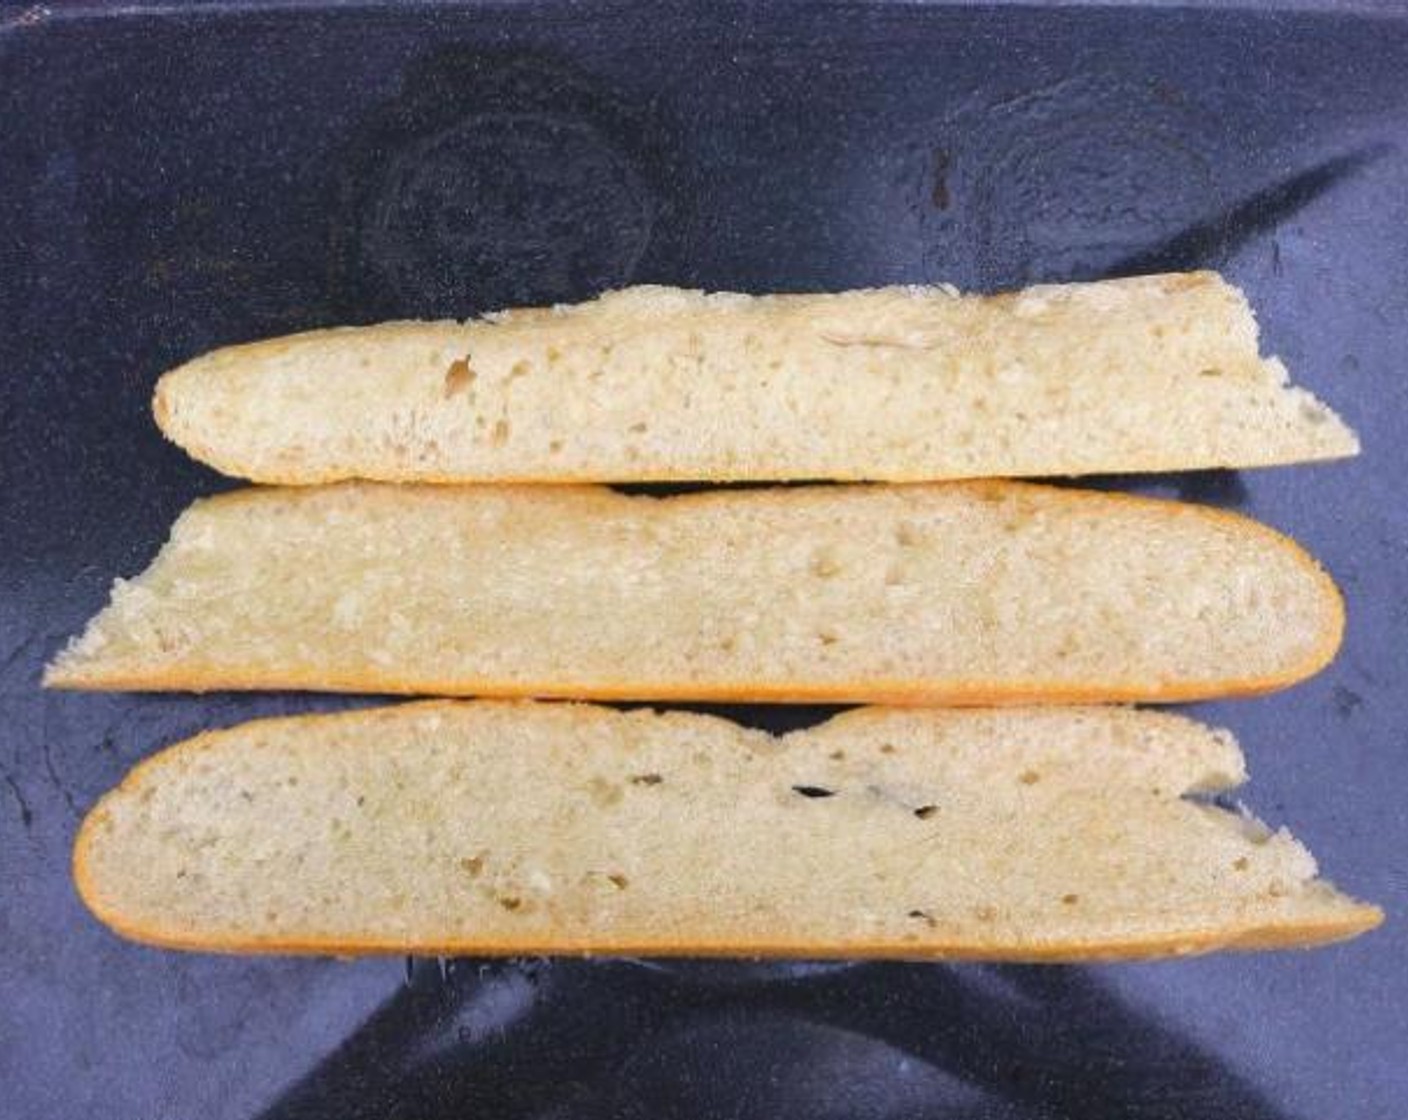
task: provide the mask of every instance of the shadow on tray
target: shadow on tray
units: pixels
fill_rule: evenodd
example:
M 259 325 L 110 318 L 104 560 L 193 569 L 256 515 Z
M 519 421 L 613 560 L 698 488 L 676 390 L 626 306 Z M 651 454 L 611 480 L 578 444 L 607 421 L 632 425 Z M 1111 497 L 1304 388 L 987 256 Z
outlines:
M 1069 967 L 510 961 L 408 962 L 406 984 L 356 1032 L 263 1114 L 263 1120 L 318 1118 L 558 1117 L 588 1120 L 645 1117 L 826 1117 L 1143 1118 L 1216 1116 L 1232 1120 L 1273 1120 L 1286 1116 L 1209 1050 L 1135 1011 L 1083 969 Z

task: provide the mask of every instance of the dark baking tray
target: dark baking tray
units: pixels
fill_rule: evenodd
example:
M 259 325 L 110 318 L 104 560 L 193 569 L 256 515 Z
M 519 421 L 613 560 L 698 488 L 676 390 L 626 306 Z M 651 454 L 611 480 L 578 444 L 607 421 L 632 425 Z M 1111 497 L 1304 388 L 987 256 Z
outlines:
M 930 4 L 526 4 L 6 6 L 0 20 L 0 1115 L 20 1118 L 473 1117 L 1047 1117 L 1400 1118 L 1408 1113 L 1408 944 L 1404 944 L 1408 618 L 1408 444 L 1408 18 L 1345 11 L 970 7 Z M 1297 535 L 1325 560 L 1347 593 L 1351 623 L 1342 655 L 1322 676 L 1282 696 L 1202 708 L 1242 736 L 1252 761 L 1251 801 L 1273 821 L 1291 821 L 1342 883 L 1389 909 L 1382 931 L 1328 950 L 1093 968 L 509 962 L 218 958 L 147 950 L 115 939 L 83 912 L 68 882 L 68 852 L 79 815 L 139 757 L 198 729 L 251 716 L 352 702 L 303 696 L 44 695 L 40 665 L 103 602 L 111 576 L 139 571 L 190 498 L 229 485 L 161 441 L 147 414 L 157 372 L 209 346 L 326 324 L 474 312 L 513 303 L 574 299 L 633 280 L 764 291 L 944 280 L 979 289 L 1193 266 L 1218 266 L 1250 292 L 1272 350 L 1359 427 L 1367 450 L 1358 461 L 1318 468 L 1133 480 L 1141 488 L 1239 508 Z M 813 710 L 736 713 L 771 727 L 819 718 Z

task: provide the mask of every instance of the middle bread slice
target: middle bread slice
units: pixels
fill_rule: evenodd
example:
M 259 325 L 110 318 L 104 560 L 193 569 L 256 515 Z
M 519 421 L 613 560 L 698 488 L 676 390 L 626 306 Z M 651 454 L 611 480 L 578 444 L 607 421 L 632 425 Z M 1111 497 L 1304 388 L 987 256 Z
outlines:
M 63 687 L 167 689 L 286 688 L 421 694 L 598 698 L 967 704 L 1188 699 L 1269 691 L 1313 674 L 1335 654 L 1343 626 L 1342 602 L 1330 578 L 1290 539 L 1245 517 L 1174 502 L 1007 482 L 901 486 L 834 486 L 709 492 L 659 499 L 595 488 L 449 487 L 348 484 L 317 488 L 246 490 L 198 502 L 184 514 L 148 572 L 115 586 L 111 604 L 49 669 L 48 684 Z

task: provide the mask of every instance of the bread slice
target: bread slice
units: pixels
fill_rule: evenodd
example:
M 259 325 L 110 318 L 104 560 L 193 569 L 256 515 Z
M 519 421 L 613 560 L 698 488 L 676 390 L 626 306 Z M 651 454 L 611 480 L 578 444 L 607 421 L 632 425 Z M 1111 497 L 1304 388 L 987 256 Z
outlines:
M 858 710 L 780 739 L 711 716 L 521 702 L 431 702 L 340 714 L 265 720 L 199 736 L 148 759 L 89 814 L 76 841 L 75 876 L 82 898 L 102 921 L 134 939 L 180 948 L 308 953 L 611 953 L 829 957 L 894 956 L 1052 960 L 1131 957 L 1306 944 L 1351 936 L 1378 924 L 1382 914 L 1317 880 L 1314 858 L 1288 834 L 1184 795 L 1212 795 L 1244 780 L 1243 760 L 1231 736 L 1174 715 L 1124 709 Z
M 953 703 L 1171 700 L 1272 690 L 1314 673 L 1334 655 L 1342 631 L 1342 602 L 1331 580 L 1292 541 L 1246 518 L 1173 502 L 1008 482 L 704 492 L 665 499 L 626 496 L 597 488 L 421 487 L 360 483 L 317 488 L 249 490 L 198 502 L 180 518 L 167 545 L 142 577 L 115 585 L 112 602 L 50 668 L 51 686 L 129 689 L 289 688 L 423 694 L 635 699 Z
M 1036 288 L 1000 297 L 961 296 L 947 288 L 891 288 L 826 295 L 742 296 L 646 287 L 616 292 L 581 306 L 499 313 L 474 322 L 406 322 L 322 331 L 218 350 L 165 375 L 155 391 L 155 415 L 163 431 L 192 455 L 226 473 L 265 482 L 303 484 L 355 478 L 395 481 L 924 480 L 1257 466 L 1353 455 L 1355 435 L 1310 393 L 1289 387 L 1282 363 L 1259 357 L 1256 325 L 1243 295 L 1212 272 Z

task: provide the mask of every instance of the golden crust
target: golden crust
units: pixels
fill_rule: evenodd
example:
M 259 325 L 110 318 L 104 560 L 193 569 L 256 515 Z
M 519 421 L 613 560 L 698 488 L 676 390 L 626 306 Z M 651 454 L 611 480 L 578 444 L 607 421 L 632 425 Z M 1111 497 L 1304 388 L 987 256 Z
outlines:
M 874 940 L 861 936 L 843 941 L 810 941 L 803 938 L 692 941 L 665 937 L 612 937 L 607 931 L 584 936 L 581 931 L 565 928 L 546 938 L 424 940 L 368 937 L 340 939 L 309 937 L 263 936 L 245 931 L 198 931 L 137 920 L 106 904 L 90 873 L 89 855 L 111 799 L 131 793 L 154 771 L 183 755 L 200 751 L 220 731 L 207 731 L 150 756 L 133 767 L 117 787 L 105 795 L 84 818 L 75 841 L 71 868 L 77 892 L 87 908 L 107 926 L 128 939 L 164 948 L 222 953 L 352 956 L 375 955 L 548 955 L 565 956 L 740 957 L 784 959 L 907 959 L 1048 963 L 1132 960 L 1191 955 L 1222 950 L 1256 950 L 1315 946 L 1354 937 L 1382 925 L 1385 915 L 1378 906 L 1357 902 L 1329 916 L 1284 921 L 1190 927 L 1155 936 L 1000 945 L 976 940 Z M 304 728 L 348 718 L 345 712 L 276 717 L 252 722 Z M 409 706 L 419 709 L 452 708 L 459 702 L 439 699 Z M 380 712 L 405 710 L 405 706 L 366 710 L 357 714 L 372 719 Z M 715 719 L 701 714 L 666 713 L 666 718 Z M 856 713 L 843 713 L 835 719 L 853 718 Z

